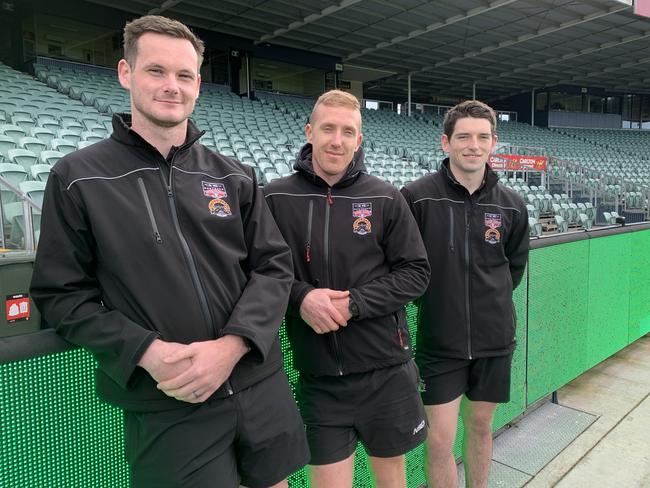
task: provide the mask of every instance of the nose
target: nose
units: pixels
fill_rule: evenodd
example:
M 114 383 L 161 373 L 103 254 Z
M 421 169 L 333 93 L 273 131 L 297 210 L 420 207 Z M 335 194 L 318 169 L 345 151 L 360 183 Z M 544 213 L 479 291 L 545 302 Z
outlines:
M 341 131 L 337 130 L 335 130 L 332 135 L 331 144 L 338 147 L 342 144 L 342 135 Z
M 164 92 L 174 94 L 178 93 L 179 89 L 178 82 L 176 78 L 173 74 L 169 74 L 165 79 L 165 82 L 163 88 Z
M 474 149 L 478 149 L 480 147 L 479 142 L 479 136 L 473 135 L 475 136 L 471 136 L 469 140 L 470 144 L 470 148 Z

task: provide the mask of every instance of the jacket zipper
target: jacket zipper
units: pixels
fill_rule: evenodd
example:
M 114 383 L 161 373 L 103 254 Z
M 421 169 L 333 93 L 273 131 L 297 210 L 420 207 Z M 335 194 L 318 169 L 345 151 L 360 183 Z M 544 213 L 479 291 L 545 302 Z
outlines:
M 449 209 L 450 225 L 449 244 L 450 252 L 454 253 L 454 220 L 453 209 L 450 205 Z
M 466 300 L 465 302 L 467 326 L 467 340 L 468 356 L 470 360 L 472 359 L 471 340 L 470 299 L 470 258 L 469 251 L 470 217 L 470 213 L 466 209 L 465 216 L 465 288 Z
M 143 180 L 140 176 L 137 179 L 140 190 L 143 197 L 147 212 L 148 213 L 154 236 L 155 239 L 158 244 L 162 244 L 163 243 L 153 212 L 152 208 L 145 185 Z
M 178 215 L 176 208 L 172 184 L 172 178 L 173 164 L 177 153 L 175 151 L 169 164 L 169 178 L 167 183 L 161 170 L 161 177 L 166 188 L 174 226 L 187 262 L 191 277 L 199 298 L 200 306 L 208 327 L 208 332 L 213 334 L 217 337 L 222 336 L 219 332 L 215 330 L 208 304 L 205 291 L 200 281 L 197 268 L 190 248 L 181 230 Z M 229 396 L 233 394 L 233 390 L 228 378 L 223 384 Z
M 329 230 L 330 208 L 334 203 L 331 192 L 331 187 L 328 187 L 326 199 L 325 219 L 324 242 L 324 260 L 328 278 L 328 287 L 332 286 L 331 272 L 329 260 Z M 333 341 L 339 377 L 343 375 L 342 364 L 342 353 L 338 339 L 338 331 L 334 331 L 331 335 Z
M 311 241 L 312 231 L 313 209 L 313 204 L 314 204 L 313 200 L 310 200 L 309 205 L 308 216 L 307 231 L 306 250 L 305 248 L 306 253 L 305 258 L 307 263 L 311 263 Z

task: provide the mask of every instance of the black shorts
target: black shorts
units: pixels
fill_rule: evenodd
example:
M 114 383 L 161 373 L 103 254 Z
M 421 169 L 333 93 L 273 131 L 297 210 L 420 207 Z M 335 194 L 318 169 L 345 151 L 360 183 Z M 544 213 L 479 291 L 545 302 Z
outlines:
M 306 426 L 311 455 L 310 465 L 330 464 L 346 459 L 355 451 L 358 441 L 362 442 L 368 454 L 375 457 L 391 457 L 401 455 L 425 441 L 427 433 L 427 421 L 418 388 L 419 377 L 415 363 L 410 361 L 403 364 L 362 373 L 339 376 L 323 376 L 301 375 L 298 390 L 298 402 Z
M 266 487 L 276 484 L 308 463 L 309 455 L 304 428 L 286 377 L 281 369 L 273 375 L 230 397 L 212 400 L 178 409 L 160 412 L 125 412 L 125 449 L 133 488 L 204 488 L 210 486 L 236 488 L 241 483 L 251 488 Z
M 471 401 L 482 401 L 496 403 L 507 403 L 510 398 L 510 384 L 512 353 L 504 356 L 481 358 L 471 360 L 443 358 L 427 359 L 426 368 L 427 373 L 423 380 L 422 400 L 425 405 L 438 405 L 447 403 L 457 398 L 463 394 Z

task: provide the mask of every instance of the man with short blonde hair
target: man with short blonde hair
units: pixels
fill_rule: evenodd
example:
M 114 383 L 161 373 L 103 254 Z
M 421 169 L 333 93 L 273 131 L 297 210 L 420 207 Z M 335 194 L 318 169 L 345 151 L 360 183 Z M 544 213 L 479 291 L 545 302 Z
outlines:
M 360 104 L 357 98 L 353 95 L 347 92 L 340 90 L 331 90 L 324 93 L 319 97 L 314 105 L 310 118 L 310 123 L 312 123 L 316 112 L 321 105 L 332 107 L 346 107 L 360 112 Z
M 311 450 L 311 484 L 316 488 L 352 488 L 354 452 L 359 441 L 365 446 L 378 488 L 406 487 L 404 454 L 426 438 L 426 419 L 418 391 L 418 372 L 411 358 L 411 341 L 404 306 L 423 292 L 429 279 L 429 268 L 418 230 L 405 202 L 396 187 L 367 174 L 363 161 L 361 118 L 358 101 L 350 94 L 337 90 L 325 93 L 318 99 L 305 130 L 307 139 L 296 161 L 294 174 L 265 186 L 265 196 L 283 234 L 292 250 L 295 275 L 286 320 L 295 366 L 300 372 L 298 399 Z

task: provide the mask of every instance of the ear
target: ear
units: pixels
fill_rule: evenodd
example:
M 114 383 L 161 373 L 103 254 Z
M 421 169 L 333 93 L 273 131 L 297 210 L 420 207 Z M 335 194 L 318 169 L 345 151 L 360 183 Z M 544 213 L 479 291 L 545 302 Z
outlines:
M 443 133 L 441 137 L 441 146 L 444 152 L 448 153 L 449 151 L 449 139 L 447 135 Z
M 117 67 L 118 75 L 118 79 L 122 87 L 126 89 L 126 90 L 130 90 L 131 80 L 130 81 L 131 73 L 131 69 L 128 63 L 125 59 L 121 59 L 118 64 L 118 69 Z
M 491 152 L 496 146 L 498 141 L 498 137 L 497 134 L 493 134 L 492 139 Z
M 196 91 L 196 95 L 195 99 L 199 99 L 198 98 L 200 94 L 200 87 L 202 79 L 200 74 L 199 72 L 197 76 Z
M 312 138 L 313 130 L 312 126 L 309 122 L 305 127 L 305 133 L 308 144 L 312 142 Z
M 357 140 L 355 152 L 360 148 L 363 141 L 363 135 L 360 131 L 357 137 Z

